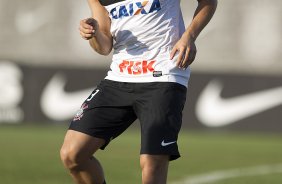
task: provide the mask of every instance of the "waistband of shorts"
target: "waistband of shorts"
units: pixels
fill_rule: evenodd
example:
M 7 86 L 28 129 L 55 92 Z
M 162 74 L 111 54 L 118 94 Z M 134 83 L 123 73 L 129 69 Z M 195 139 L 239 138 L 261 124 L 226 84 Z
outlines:
M 151 89 L 162 88 L 167 88 L 171 87 L 187 91 L 187 87 L 183 85 L 176 82 L 140 82 L 127 82 L 117 81 L 106 79 L 105 79 L 101 81 L 100 85 L 104 86 L 108 86 L 122 88 L 126 88 L 130 87 L 131 88 L 140 87 L 153 88 Z

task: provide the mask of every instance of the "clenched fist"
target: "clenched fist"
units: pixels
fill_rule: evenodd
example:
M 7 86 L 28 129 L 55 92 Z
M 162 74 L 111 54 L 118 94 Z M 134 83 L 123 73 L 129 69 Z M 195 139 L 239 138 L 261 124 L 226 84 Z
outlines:
M 80 34 L 83 39 L 88 40 L 94 37 L 96 32 L 97 32 L 99 26 L 97 21 L 95 19 L 91 18 L 86 18 L 88 19 L 84 19 L 80 21 L 80 25 L 79 28 Z

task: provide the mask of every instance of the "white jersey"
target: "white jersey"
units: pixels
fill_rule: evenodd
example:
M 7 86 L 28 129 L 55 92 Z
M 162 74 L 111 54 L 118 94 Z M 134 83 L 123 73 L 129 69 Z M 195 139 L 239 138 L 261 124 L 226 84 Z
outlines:
M 110 80 L 125 82 L 177 82 L 187 87 L 190 74 L 190 69 L 188 68 L 185 70 L 181 69 L 176 66 L 177 54 L 172 61 L 170 58 L 170 53 L 173 47 L 180 38 L 185 30 L 184 23 L 180 7 L 180 0 L 118 0 L 105 6 L 109 14 L 111 21 L 111 31 L 114 41 L 114 51 L 111 66 L 106 78 Z

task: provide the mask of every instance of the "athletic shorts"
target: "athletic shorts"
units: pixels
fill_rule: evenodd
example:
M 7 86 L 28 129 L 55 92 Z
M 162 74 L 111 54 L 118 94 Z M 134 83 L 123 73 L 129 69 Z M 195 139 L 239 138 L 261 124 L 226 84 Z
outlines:
M 186 94 L 187 88 L 180 84 L 172 82 L 131 83 L 111 81 L 112 80 L 103 80 L 84 102 L 72 121 L 70 125 L 69 129 L 81 132 L 91 136 L 104 139 L 106 143 L 100 148 L 103 149 L 108 145 L 110 141 L 118 136 L 123 132 L 138 118 L 140 122 L 141 130 L 141 147 L 140 154 L 161 155 L 170 155 L 170 160 L 174 160 L 180 157 L 177 144 L 178 136 L 182 122 L 182 113 L 186 99 Z

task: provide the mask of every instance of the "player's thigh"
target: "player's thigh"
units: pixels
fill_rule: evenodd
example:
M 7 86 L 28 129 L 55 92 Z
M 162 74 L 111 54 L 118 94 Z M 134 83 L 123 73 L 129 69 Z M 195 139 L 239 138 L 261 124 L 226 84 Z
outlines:
M 65 136 L 65 137 L 61 150 L 61 157 L 64 158 L 68 157 L 69 158 L 73 160 L 77 160 L 78 161 L 82 159 L 89 159 L 101 146 L 105 144 L 105 140 L 100 138 L 98 138 L 88 135 L 87 134 L 72 130 L 68 130 Z
M 145 154 L 141 154 L 140 157 L 140 163 L 141 167 L 145 167 L 147 166 L 153 168 L 163 168 L 165 171 L 168 167 L 169 163 L 169 156 L 167 155 L 155 155 Z
M 178 136 L 182 123 L 182 113 L 184 105 L 186 98 L 186 87 L 176 83 L 156 83 L 149 86 L 147 84 L 146 89 L 145 94 L 150 93 L 144 97 L 142 103 L 136 104 L 135 108 L 141 123 L 142 130 L 141 135 L 141 154 L 162 155 L 170 155 L 170 160 L 177 159 L 180 155 L 177 144 Z M 146 90 L 149 88 L 150 87 L 150 90 Z

